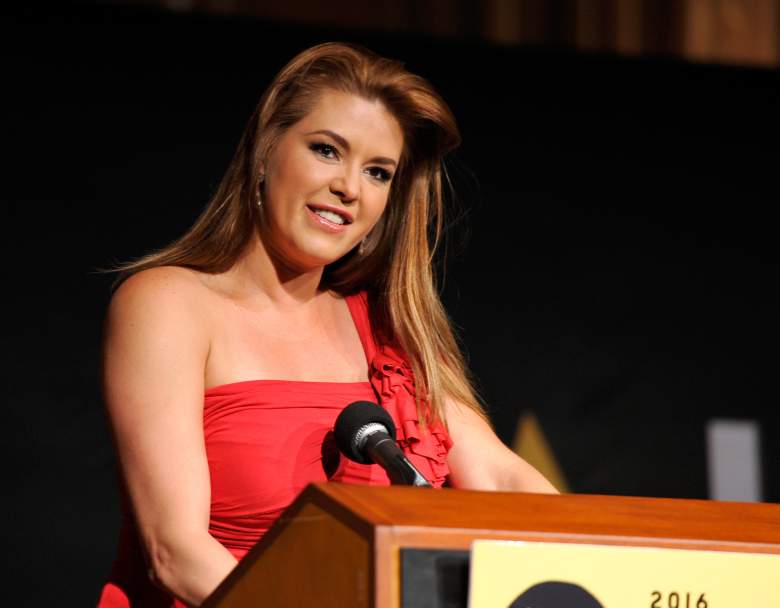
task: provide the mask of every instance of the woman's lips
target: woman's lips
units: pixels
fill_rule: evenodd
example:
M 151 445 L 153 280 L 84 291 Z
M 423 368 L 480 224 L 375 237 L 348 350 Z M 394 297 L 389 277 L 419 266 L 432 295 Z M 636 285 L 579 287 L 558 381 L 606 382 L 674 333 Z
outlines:
M 321 228 L 332 233 L 340 233 L 344 231 L 349 224 L 346 223 L 342 224 L 338 224 L 327 219 L 319 215 L 312 210 L 312 208 L 307 206 L 306 209 L 310 218 Z

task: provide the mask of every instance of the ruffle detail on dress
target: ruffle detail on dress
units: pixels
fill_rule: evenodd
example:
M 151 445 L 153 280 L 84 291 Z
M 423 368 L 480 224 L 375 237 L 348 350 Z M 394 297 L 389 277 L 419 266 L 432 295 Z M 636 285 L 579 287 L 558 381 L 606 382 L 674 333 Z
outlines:
M 371 363 L 371 374 L 370 381 L 380 400 L 381 404 L 393 418 L 397 431 L 397 441 L 409 460 L 435 487 L 441 487 L 450 471 L 447 462 L 447 455 L 453 443 L 442 423 L 428 424 L 425 429 L 421 429 L 415 398 L 415 386 L 413 372 L 402 352 L 389 345 L 379 347 Z

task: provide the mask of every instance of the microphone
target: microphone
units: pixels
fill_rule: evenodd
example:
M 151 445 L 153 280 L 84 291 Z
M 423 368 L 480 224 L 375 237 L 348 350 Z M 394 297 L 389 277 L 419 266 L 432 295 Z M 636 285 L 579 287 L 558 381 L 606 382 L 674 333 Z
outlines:
M 343 454 L 352 460 L 362 464 L 378 463 L 387 473 L 392 484 L 409 485 L 421 487 L 433 487 L 430 483 L 414 466 L 406 457 L 396 442 L 396 428 L 391 416 L 380 405 L 367 401 L 357 401 L 346 406 L 339 415 L 334 426 L 334 433 L 338 447 Z

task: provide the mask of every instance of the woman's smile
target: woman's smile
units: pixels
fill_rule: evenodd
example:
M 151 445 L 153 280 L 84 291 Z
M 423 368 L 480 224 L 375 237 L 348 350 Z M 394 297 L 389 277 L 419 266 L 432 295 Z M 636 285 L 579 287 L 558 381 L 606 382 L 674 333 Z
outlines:
M 307 205 L 307 211 L 312 218 L 316 225 L 327 231 L 338 233 L 345 231 L 347 227 L 351 222 L 343 215 L 330 210 Z

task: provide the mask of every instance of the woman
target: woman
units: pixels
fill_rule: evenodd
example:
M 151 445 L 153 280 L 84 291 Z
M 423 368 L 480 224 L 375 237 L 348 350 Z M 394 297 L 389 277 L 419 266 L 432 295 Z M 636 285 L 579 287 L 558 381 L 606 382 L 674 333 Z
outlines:
M 107 315 L 104 352 L 104 392 L 122 469 L 128 511 L 117 561 L 101 598 L 101 606 L 171 605 L 174 597 L 195 606 L 207 597 L 308 482 L 389 483 L 379 467 L 340 460 L 328 433 L 341 408 L 355 399 L 379 401 L 395 419 L 402 449 L 434 484 L 464 488 L 554 492 L 552 485 L 496 439 L 479 405 L 432 280 L 430 232 L 435 246 L 442 228 L 441 159 L 460 142 L 452 113 L 426 81 L 405 71 L 401 65 L 356 46 L 331 43 L 305 50 L 282 69 L 263 96 L 217 194 L 189 232 L 167 248 L 124 267 Z

